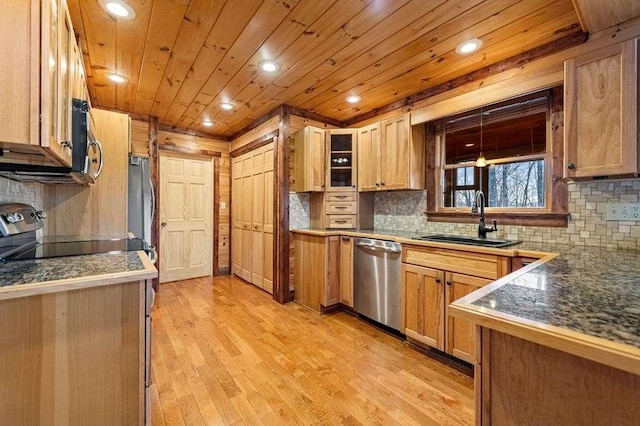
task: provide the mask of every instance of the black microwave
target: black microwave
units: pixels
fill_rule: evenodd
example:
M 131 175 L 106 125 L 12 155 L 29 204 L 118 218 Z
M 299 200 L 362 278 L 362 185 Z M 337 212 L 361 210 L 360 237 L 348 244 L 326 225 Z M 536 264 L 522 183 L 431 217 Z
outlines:
M 41 165 L 0 163 L 0 176 L 22 181 L 32 181 L 44 183 L 68 183 L 93 184 L 102 172 L 104 162 L 103 147 L 94 134 L 94 125 L 90 107 L 87 101 L 76 99 L 72 99 L 72 167 L 41 166 Z

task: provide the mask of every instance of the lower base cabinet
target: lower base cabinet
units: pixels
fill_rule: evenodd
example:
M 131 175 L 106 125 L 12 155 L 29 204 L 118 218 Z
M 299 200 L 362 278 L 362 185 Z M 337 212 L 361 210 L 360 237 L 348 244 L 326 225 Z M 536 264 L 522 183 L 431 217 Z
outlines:
M 341 241 L 339 236 L 332 236 L 328 237 L 302 234 L 294 234 L 294 276 L 295 300 L 299 303 L 319 312 L 326 308 L 340 303 L 341 299 L 340 276 L 340 245 Z
M 448 306 L 453 302 L 488 284 L 509 272 L 509 262 L 507 258 L 496 256 L 438 249 L 430 249 L 405 246 L 402 267 L 403 305 L 404 318 L 403 331 L 408 338 L 447 353 L 455 357 L 470 363 L 475 363 L 475 352 L 476 330 L 472 323 L 452 317 L 449 312 Z M 481 276 L 469 275 L 474 272 Z M 468 273 L 455 272 L 461 270 Z
M 346 306 L 353 308 L 353 253 L 354 247 L 353 242 L 353 238 L 346 236 L 340 236 L 340 279 L 341 299 L 341 303 Z

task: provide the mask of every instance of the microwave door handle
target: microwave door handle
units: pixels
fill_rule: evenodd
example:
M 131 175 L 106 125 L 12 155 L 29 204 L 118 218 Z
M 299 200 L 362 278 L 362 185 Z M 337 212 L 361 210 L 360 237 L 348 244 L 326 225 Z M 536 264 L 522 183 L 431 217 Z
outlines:
M 98 170 L 96 173 L 95 178 L 97 179 L 100 175 L 103 169 L 104 163 L 104 153 L 102 145 L 97 138 L 96 139 L 95 136 L 91 142 L 92 145 L 96 145 L 99 151 L 100 155 L 100 162 Z

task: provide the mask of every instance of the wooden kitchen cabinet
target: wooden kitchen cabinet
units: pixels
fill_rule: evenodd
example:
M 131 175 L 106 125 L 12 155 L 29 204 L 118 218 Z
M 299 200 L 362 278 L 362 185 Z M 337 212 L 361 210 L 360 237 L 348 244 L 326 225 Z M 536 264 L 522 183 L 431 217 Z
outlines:
M 445 351 L 455 357 L 471 363 L 475 361 L 476 326 L 472 323 L 452 316 L 449 311 L 449 305 L 455 301 L 492 282 L 486 279 L 462 274 L 447 272 L 445 276 L 445 303 L 444 303 L 446 315 L 446 342 Z
M 575 179 L 608 176 L 638 175 L 640 162 L 638 144 L 638 39 L 633 39 L 628 41 L 574 58 L 565 62 L 565 93 L 564 102 L 565 118 L 564 129 L 565 151 L 565 177 Z
M 376 191 L 380 185 L 380 158 L 381 128 L 380 123 L 376 123 L 371 125 L 358 129 L 358 177 L 357 181 L 358 187 L 358 191 L 362 192 L 369 191 Z
M 358 190 L 362 192 L 412 189 L 417 190 L 425 188 L 425 156 L 424 133 L 422 126 L 410 126 L 409 114 L 404 114 L 397 117 L 369 126 L 359 129 L 358 140 Z
M 6 151 L 0 160 L 6 162 L 60 166 L 71 166 L 71 112 L 75 81 L 76 58 L 79 52 L 66 4 L 64 0 L 29 0 L 7 4 L 0 20 L 0 38 L 7 41 L 0 50 L 0 72 L 3 77 L 0 83 L 0 116 L 4 125 L 0 128 L 0 147 Z
M 318 312 L 322 312 L 326 308 L 339 304 L 341 299 L 340 278 L 340 237 L 336 236 L 331 237 L 293 233 L 294 245 L 294 297 L 297 302 Z
M 353 129 L 331 129 L 326 131 L 327 137 L 326 150 L 327 148 L 326 158 L 327 162 L 326 167 L 326 182 L 325 187 L 327 191 L 338 192 L 342 191 L 355 192 L 356 188 L 357 166 L 357 131 Z
M 471 363 L 475 362 L 475 327 L 469 322 L 455 318 L 449 312 L 449 305 L 454 301 L 509 273 L 510 269 L 510 259 L 502 256 L 454 250 L 405 245 L 403 249 L 402 278 L 403 285 L 404 331 L 407 337 Z
M 292 152 L 293 174 L 293 179 L 291 183 L 291 191 L 296 192 L 323 192 L 325 188 L 325 147 L 326 133 L 324 129 L 308 126 L 292 134 L 293 142 Z
M 340 263 L 339 268 L 341 296 L 341 303 L 349 307 L 353 307 L 353 248 L 354 250 L 353 242 L 353 238 L 346 236 L 340 236 Z
M 234 158 L 232 164 L 232 273 L 268 292 L 273 293 L 273 266 L 274 216 L 273 212 L 274 174 L 274 143 L 270 144 Z
M 445 347 L 444 296 L 444 272 L 430 268 L 406 264 L 402 264 L 402 268 L 405 322 L 404 333 L 409 337 L 435 348 L 444 351 Z

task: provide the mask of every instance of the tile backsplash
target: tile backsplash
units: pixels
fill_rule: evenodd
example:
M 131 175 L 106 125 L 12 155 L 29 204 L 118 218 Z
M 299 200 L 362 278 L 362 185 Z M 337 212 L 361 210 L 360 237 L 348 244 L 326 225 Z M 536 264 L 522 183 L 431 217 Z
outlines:
M 0 177 L 0 203 L 17 202 L 24 203 L 32 205 L 38 209 L 43 209 L 43 198 L 44 188 L 42 184 L 36 183 L 23 183 Z
M 310 227 L 310 193 L 290 193 L 289 203 L 290 207 L 289 217 L 290 223 L 290 229 L 301 229 Z
M 640 179 L 622 180 L 579 182 L 569 182 L 568 187 L 570 220 L 567 228 L 502 225 L 498 224 L 499 231 L 490 236 L 496 238 L 517 239 L 526 241 L 556 243 L 570 243 L 575 245 L 613 247 L 635 249 L 640 248 L 640 221 L 624 221 L 606 220 L 607 205 L 611 203 L 640 203 Z M 425 214 L 427 199 L 427 191 L 396 191 L 375 193 L 374 210 L 374 228 L 407 231 L 423 235 L 439 233 L 468 236 L 475 236 L 477 231 L 477 223 L 460 223 L 430 222 Z M 309 194 L 297 193 L 290 196 L 290 228 L 296 229 L 309 227 Z
M 640 221 L 606 221 L 606 206 L 610 203 L 634 203 L 640 201 L 640 178 L 628 180 L 580 182 L 569 182 L 568 187 L 569 200 L 568 207 L 571 217 L 567 228 L 536 227 L 530 226 L 498 225 L 499 230 L 492 237 L 538 242 L 559 243 L 571 243 L 577 245 L 612 247 L 636 249 L 640 246 Z M 375 195 L 375 209 L 374 224 L 375 228 L 409 231 L 421 234 L 432 234 L 441 233 L 468 236 L 475 236 L 477 231 L 477 223 L 455 223 L 429 222 L 425 215 L 427 191 L 403 191 L 395 192 L 379 193 Z

